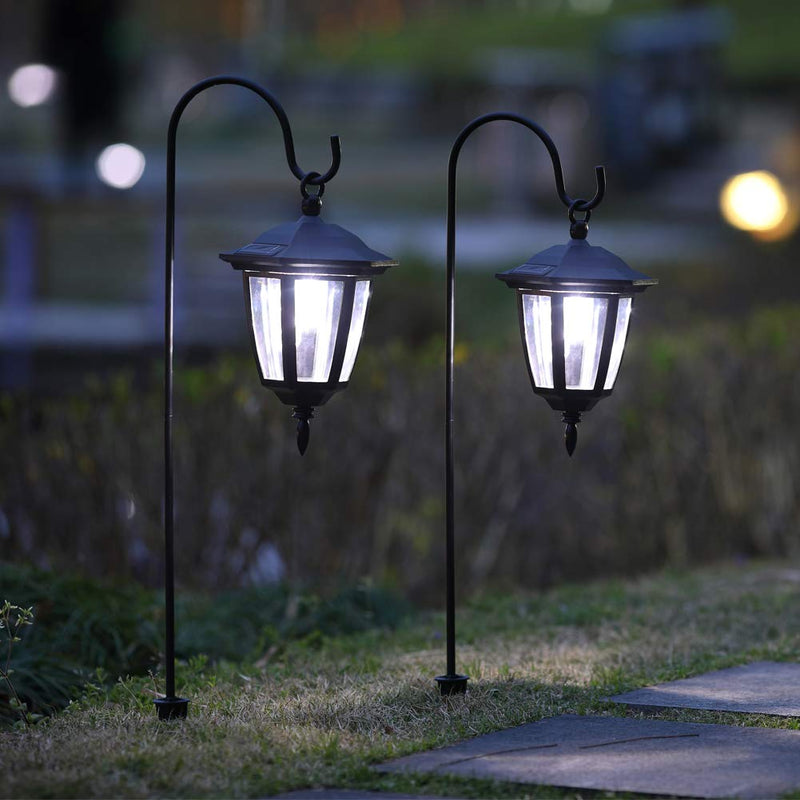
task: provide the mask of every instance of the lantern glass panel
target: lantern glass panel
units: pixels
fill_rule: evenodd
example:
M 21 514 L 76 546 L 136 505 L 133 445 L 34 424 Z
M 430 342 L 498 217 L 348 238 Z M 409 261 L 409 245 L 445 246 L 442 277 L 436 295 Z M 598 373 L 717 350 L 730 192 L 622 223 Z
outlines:
M 554 388 L 552 355 L 551 314 L 551 298 L 547 295 L 522 294 L 524 329 L 528 358 L 532 373 L 535 386 L 539 388 Z
M 632 305 L 632 298 L 628 297 L 621 297 L 619 301 L 614 338 L 607 375 L 605 382 L 604 389 L 607 390 L 613 389 L 620 366 L 625 345 L 630 318 Z
M 359 348 L 361 340 L 371 293 L 371 280 L 356 281 L 353 310 L 348 339 L 340 378 L 340 382 L 347 382 L 350 378 Z
M 298 381 L 325 383 L 329 378 L 342 303 L 344 282 L 313 278 L 295 280 L 295 335 Z
M 608 305 L 608 298 L 602 297 L 566 295 L 563 301 L 565 372 L 566 389 L 593 390 L 596 381 Z
M 252 324 L 259 365 L 263 378 L 269 380 L 284 380 L 281 326 L 281 279 L 253 275 L 249 279 L 249 288 Z

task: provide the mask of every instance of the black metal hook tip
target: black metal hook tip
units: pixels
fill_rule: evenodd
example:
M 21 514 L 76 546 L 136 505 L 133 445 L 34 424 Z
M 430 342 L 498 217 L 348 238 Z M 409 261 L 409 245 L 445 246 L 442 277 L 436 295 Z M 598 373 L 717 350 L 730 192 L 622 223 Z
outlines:
M 337 173 L 340 167 L 341 161 L 341 147 L 340 140 L 338 135 L 330 135 L 331 165 L 326 173 L 318 179 L 319 185 L 323 185 L 334 177 Z
M 606 178 L 605 167 L 602 165 L 596 165 L 594 169 L 595 169 L 597 192 L 601 195 L 605 193 L 606 187 Z
M 601 203 L 604 198 L 606 190 L 606 175 L 604 166 L 600 165 L 595 167 L 596 187 L 596 192 L 594 197 L 591 202 L 592 207 L 595 207 Z

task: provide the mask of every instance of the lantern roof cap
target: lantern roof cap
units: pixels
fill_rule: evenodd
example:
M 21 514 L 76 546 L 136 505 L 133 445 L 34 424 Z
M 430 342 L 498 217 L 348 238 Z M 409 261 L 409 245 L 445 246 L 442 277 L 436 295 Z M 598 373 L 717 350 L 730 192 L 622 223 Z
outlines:
M 286 270 L 303 274 L 313 274 L 317 273 L 347 275 L 381 274 L 389 267 L 398 265 L 397 260 L 370 248 L 357 236 L 339 225 L 324 222 L 319 216 L 303 214 L 298 220 L 276 226 L 263 233 L 251 243 L 231 252 L 220 253 L 220 258 L 239 270 L 264 269 L 280 272 Z
M 554 246 L 533 255 L 525 264 L 495 275 L 513 288 L 538 287 L 556 289 L 560 286 L 590 286 L 613 291 L 642 291 L 651 285 L 655 285 L 658 281 L 632 269 L 619 257 L 602 247 L 590 245 L 585 239 L 571 239 L 567 244 Z

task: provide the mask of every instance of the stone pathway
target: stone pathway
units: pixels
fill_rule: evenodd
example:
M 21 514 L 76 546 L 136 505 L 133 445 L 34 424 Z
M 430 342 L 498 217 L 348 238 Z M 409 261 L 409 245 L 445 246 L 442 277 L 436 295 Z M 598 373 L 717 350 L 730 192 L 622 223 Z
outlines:
M 639 707 L 665 707 L 766 714 L 783 716 L 800 717 L 800 663 L 755 662 L 751 664 L 713 672 L 687 679 L 675 681 L 641 689 L 612 697 L 613 702 Z
M 773 798 L 800 786 L 800 731 L 674 722 L 611 717 L 566 715 L 471 739 L 449 747 L 405 757 L 375 768 L 385 772 L 428 772 L 478 778 L 576 788 L 710 798 L 726 797 Z
M 451 746 L 402 758 L 373 768 L 381 772 L 415 772 L 584 789 L 707 798 L 772 798 L 800 788 L 800 731 L 601 716 L 564 715 L 470 739 Z M 758 662 L 628 692 L 611 698 L 614 702 L 638 708 L 680 708 L 800 717 L 800 663 Z M 288 793 L 279 797 L 296 800 L 434 800 L 438 798 L 391 793 L 334 789 L 317 789 Z

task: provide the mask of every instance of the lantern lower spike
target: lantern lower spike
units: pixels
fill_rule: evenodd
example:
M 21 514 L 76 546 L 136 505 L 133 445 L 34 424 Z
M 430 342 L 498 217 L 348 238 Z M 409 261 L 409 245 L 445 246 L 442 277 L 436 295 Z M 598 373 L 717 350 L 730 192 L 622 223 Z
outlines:
M 314 417 L 313 408 L 307 407 L 295 407 L 292 417 L 298 420 L 297 425 L 297 444 L 301 457 L 305 453 L 309 443 L 310 437 L 310 426 L 309 421 Z
M 569 456 L 572 456 L 576 448 L 578 435 L 577 430 L 577 425 L 580 421 L 581 416 L 579 412 L 564 412 L 562 416 L 562 421 L 566 424 L 564 436 L 565 438 L 565 446 Z

